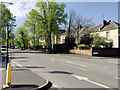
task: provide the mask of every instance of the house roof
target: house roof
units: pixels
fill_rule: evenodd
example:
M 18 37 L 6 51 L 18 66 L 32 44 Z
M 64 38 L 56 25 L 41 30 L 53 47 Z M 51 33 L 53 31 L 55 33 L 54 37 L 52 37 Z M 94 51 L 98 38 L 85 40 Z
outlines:
M 101 24 L 87 31 L 91 32 L 89 33 L 101 31 L 111 30 L 118 29 L 120 26 L 120 24 L 114 21 L 111 21 L 107 22 L 107 24 L 103 26 L 103 24 Z

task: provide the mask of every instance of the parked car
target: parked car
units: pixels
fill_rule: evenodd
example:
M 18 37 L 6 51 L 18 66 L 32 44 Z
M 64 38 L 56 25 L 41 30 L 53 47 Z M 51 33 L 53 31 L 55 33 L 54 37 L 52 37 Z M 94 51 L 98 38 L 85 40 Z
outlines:
M 11 49 L 15 49 L 15 47 L 11 47 Z
M 2 51 L 6 51 L 7 49 L 5 45 L 4 44 L 1 48 Z
M 25 50 L 25 48 L 21 47 L 20 50 Z

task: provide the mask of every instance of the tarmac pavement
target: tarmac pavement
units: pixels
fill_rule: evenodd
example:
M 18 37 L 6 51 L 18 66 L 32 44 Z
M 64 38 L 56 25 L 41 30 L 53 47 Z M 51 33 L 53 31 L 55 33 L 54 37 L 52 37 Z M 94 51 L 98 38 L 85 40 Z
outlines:
M 12 66 L 12 70 L 11 74 L 12 72 L 11 80 L 11 84 L 15 85 L 11 88 L 4 88 L 6 89 L 3 88 L 2 90 L 44 90 L 49 89 L 52 85 L 52 83 L 34 73 L 30 70 L 20 67 L 16 66 Z M 5 85 L 6 77 L 6 71 L 4 66 L 4 69 L 2 71 L 2 85 Z
M 27 69 L 21 68 L 17 68 L 19 67 L 15 68 L 12 68 L 12 74 L 11 81 L 14 86 L 12 87 L 14 88 L 10 88 L 2 89 L 3 90 L 10 90 L 8 89 L 13 90 L 15 89 L 16 90 L 42 90 L 40 89 L 45 90 L 51 87 L 52 85 L 52 83 L 37 75 L 31 71 Z M 4 84 L 5 86 L 5 80 L 6 76 L 5 78 L 6 74 L 6 70 L 3 70 L 2 75 L 3 86 Z

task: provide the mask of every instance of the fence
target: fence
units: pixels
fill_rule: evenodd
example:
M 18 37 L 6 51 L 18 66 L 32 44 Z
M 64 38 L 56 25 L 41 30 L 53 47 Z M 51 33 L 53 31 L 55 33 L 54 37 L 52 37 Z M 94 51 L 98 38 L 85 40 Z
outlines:
M 92 56 L 120 56 L 120 48 L 93 48 L 92 51 Z

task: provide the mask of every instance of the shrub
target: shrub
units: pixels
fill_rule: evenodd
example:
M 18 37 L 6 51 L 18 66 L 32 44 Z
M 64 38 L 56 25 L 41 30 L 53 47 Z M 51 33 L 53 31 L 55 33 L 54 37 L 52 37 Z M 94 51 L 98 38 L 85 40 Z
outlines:
M 90 47 L 88 45 L 82 44 L 77 46 L 79 47 L 77 48 L 82 49 L 88 49 Z
M 74 49 L 77 49 L 77 47 L 74 47 Z
M 43 48 L 43 45 L 37 45 L 36 48 L 36 50 L 39 50 Z
M 66 36 L 64 45 L 64 49 L 65 53 L 69 53 L 70 48 L 71 49 L 74 49 L 75 45 L 76 47 L 75 38 L 71 36 L 71 37 Z
M 93 42 L 93 37 L 88 33 L 84 34 L 80 39 L 80 44 L 84 44 L 90 46 L 91 46 L 92 40 Z
M 113 44 L 111 41 L 110 43 L 106 41 L 106 39 L 102 37 L 98 36 L 94 36 L 92 43 L 93 46 L 97 48 L 100 48 L 101 45 L 104 45 L 102 46 L 106 48 L 110 48 L 114 45 Z

